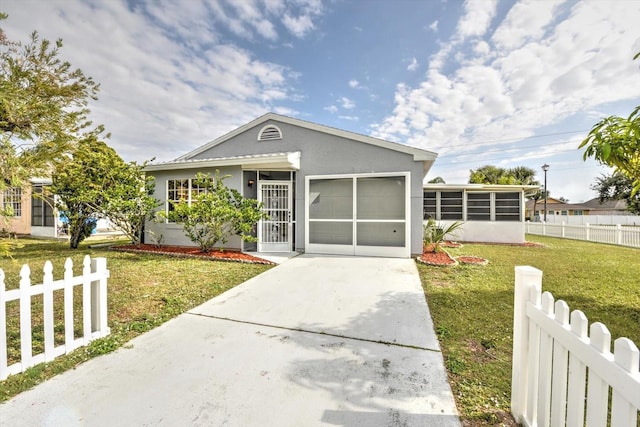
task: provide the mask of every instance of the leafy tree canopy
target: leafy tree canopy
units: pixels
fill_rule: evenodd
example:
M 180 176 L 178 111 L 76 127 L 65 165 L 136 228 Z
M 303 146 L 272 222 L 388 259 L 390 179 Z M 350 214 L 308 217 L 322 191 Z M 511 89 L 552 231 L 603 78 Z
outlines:
M 143 171 L 144 165 L 124 162 L 116 152 L 105 143 L 94 136 L 90 136 L 78 142 L 72 152 L 72 158 L 65 162 L 57 163 L 53 175 L 52 192 L 58 196 L 58 209 L 69 221 L 70 246 L 75 249 L 81 241 L 88 236 L 91 230 L 87 227 L 98 217 L 109 218 L 127 234 L 136 245 L 140 241 L 145 220 L 151 217 L 159 202 L 153 196 L 153 179 L 145 175 Z
M 68 62 L 60 59 L 61 39 L 54 42 L 40 38 L 37 32 L 32 33 L 29 41 L 24 44 L 9 40 L 0 27 L 0 171 L 4 179 L 0 181 L 0 190 L 9 186 L 22 186 L 30 176 L 46 174 L 50 171 L 51 163 L 64 155 L 72 144 L 79 139 L 103 133 L 103 126 L 90 129 L 88 102 L 96 97 L 100 86 Z M 0 13 L 0 23 L 8 17 Z
M 633 181 L 626 175 L 620 172 L 616 172 L 610 175 L 604 174 L 597 178 L 595 183 L 590 187 L 597 192 L 601 202 L 612 200 L 625 200 L 627 204 L 627 209 L 634 214 L 640 214 L 640 191 L 632 194 L 633 186 Z
M 637 106 L 628 117 L 609 116 L 594 125 L 586 138 L 580 144 L 579 148 L 585 148 L 583 160 L 592 157 L 601 163 L 614 168 L 615 172 L 625 175 L 631 180 L 632 186 L 630 195 L 633 196 L 640 191 L 640 106 Z M 640 51 L 634 56 L 634 60 L 640 58 Z
M 470 176 L 469 183 L 486 184 L 515 185 L 539 185 L 539 182 L 535 178 L 536 172 L 530 168 L 522 166 L 511 168 L 503 168 L 492 165 L 486 165 L 470 171 Z

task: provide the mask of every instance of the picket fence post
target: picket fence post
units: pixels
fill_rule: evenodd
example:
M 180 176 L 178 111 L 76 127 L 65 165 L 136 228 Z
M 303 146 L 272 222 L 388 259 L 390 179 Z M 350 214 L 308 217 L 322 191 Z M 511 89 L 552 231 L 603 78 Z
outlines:
M 590 232 L 589 223 L 586 223 L 585 225 L 586 229 L 585 240 L 588 241 L 590 240 Z
M 31 311 L 31 300 L 30 289 L 31 285 L 30 276 L 30 267 L 26 264 L 21 267 L 20 276 L 21 277 L 19 286 L 20 292 L 20 301 L 19 305 L 20 309 L 20 340 L 22 364 L 28 366 L 30 365 L 32 358 L 32 324 L 31 320 L 32 316 Z
M 73 288 L 70 286 L 64 286 L 64 318 L 65 340 L 65 353 L 68 354 L 74 349 L 74 332 L 73 309 Z M 64 265 L 65 270 L 64 273 L 64 281 L 67 283 L 71 283 L 73 279 L 73 263 L 71 258 L 67 258 Z
M 622 228 L 621 224 L 616 224 L 616 242 L 618 245 L 622 245 Z
M 542 280 L 542 271 L 530 266 L 515 266 L 514 312 L 513 355 L 511 406 L 512 415 L 519 422 L 523 421 L 524 414 L 531 408 L 527 408 L 528 395 L 527 391 L 528 385 L 527 377 L 529 366 L 528 360 L 529 354 L 528 349 L 530 340 L 529 321 L 526 312 L 527 303 L 529 300 L 531 291 L 541 294 Z
M 107 265 L 107 260 L 103 257 L 91 259 L 91 273 L 99 273 L 99 279 L 91 282 L 91 332 L 99 332 L 99 337 L 105 336 L 110 333 L 107 323 L 107 280 L 108 276 Z
M 0 379 L 5 379 L 8 375 L 7 339 L 6 316 L 6 295 L 5 275 L 4 271 L 0 268 Z
M 640 352 L 635 344 L 630 340 L 626 338 L 617 338 L 614 343 L 614 358 L 615 362 L 633 377 L 637 379 L 640 377 L 639 368 Z M 611 427 L 634 426 L 637 424 L 637 411 L 619 392 L 614 389 L 612 394 L 611 415 Z
M 55 358 L 54 351 L 54 326 L 53 293 L 53 266 L 51 262 L 47 260 L 43 268 L 43 299 L 44 321 L 44 347 L 45 361 L 51 361 Z

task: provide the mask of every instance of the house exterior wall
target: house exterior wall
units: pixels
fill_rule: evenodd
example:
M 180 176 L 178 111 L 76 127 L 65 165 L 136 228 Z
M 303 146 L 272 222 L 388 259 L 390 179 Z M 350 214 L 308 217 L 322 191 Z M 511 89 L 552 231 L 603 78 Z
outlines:
M 472 242 L 509 243 L 520 244 L 525 242 L 525 222 L 491 221 L 467 221 L 455 232 L 456 234 L 450 238 L 455 241 Z M 454 221 L 438 221 L 438 223 L 446 227 Z
M 21 216 L 9 218 L 6 224 L 0 224 L 0 230 L 4 229 L 8 232 L 17 234 L 26 235 L 31 234 L 31 192 L 29 187 L 22 189 L 21 196 Z M 0 192 L 0 200 L 2 197 L 2 192 Z M 0 204 L 3 202 L 1 199 Z
M 410 192 L 411 202 L 410 218 L 411 226 L 411 254 L 418 254 L 422 252 L 422 204 L 422 182 L 425 175 L 422 162 L 414 160 L 412 155 L 289 124 L 271 120 L 263 123 L 192 157 L 192 159 L 204 159 L 284 152 L 301 151 L 300 170 L 296 172 L 295 190 L 296 228 L 295 250 L 304 251 L 305 219 L 306 208 L 304 183 L 306 175 L 319 175 L 400 172 L 408 172 L 412 175 Z M 270 124 L 277 126 L 282 132 L 283 138 L 279 140 L 257 141 L 260 129 Z
M 155 171 L 149 174 L 154 176 L 155 180 L 155 197 L 163 202 L 157 209 L 156 212 L 166 212 L 167 206 L 167 181 L 174 179 L 194 179 L 199 172 L 213 176 L 218 169 L 221 176 L 230 175 L 225 181 L 226 186 L 243 192 L 242 171 L 240 167 L 222 167 L 222 168 L 204 169 L 179 169 L 168 171 Z M 145 229 L 145 243 L 154 243 L 154 235 L 157 237 L 162 236 L 165 242 L 173 245 L 188 246 L 197 246 L 185 234 L 183 228 L 180 224 L 170 223 L 163 219 L 153 222 L 147 222 Z M 233 236 L 225 246 L 231 249 L 241 249 L 241 238 Z

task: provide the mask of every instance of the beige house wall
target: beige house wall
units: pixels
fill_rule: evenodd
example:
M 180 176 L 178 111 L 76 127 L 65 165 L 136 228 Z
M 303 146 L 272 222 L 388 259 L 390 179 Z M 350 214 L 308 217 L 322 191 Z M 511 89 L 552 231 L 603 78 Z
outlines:
M 0 230 L 17 234 L 25 234 L 27 235 L 31 233 L 31 187 L 23 188 L 21 196 L 22 201 L 21 214 L 19 217 L 8 218 L 8 220 L 0 219 Z M 3 198 L 2 192 L 0 192 L 0 204 L 3 204 L 2 196 Z

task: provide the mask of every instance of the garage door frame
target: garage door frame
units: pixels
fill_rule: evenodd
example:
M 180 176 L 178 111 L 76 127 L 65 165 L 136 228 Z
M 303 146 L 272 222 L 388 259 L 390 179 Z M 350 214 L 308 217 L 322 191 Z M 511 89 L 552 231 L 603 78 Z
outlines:
M 411 256 L 411 172 L 388 172 L 386 173 L 336 174 L 328 175 L 314 175 L 305 177 L 305 251 L 309 253 L 347 255 L 393 257 L 407 258 Z M 404 218 L 376 219 L 358 219 L 357 205 L 358 197 L 358 180 L 365 178 L 394 178 L 404 178 Z M 352 190 L 351 199 L 352 205 L 351 218 L 338 218 L 324 219 L 310 218 L 310 205 L 318 195 L 310 193 L 311 182 L 315 180 L 348 180 L 352 180 Z M 358 244 L 358 225 L 368 224 L 366 223 L 394 229 L 392 233 L 396 232 L 394 225 L 404 226 L 404 241 L 404 246 L 379 246 Z M 333 224 L 351 225 L 351 243 L 337 244 L 311 242 L 311 224 L 329 227 Z M 343 233 L 342 237 L 348 240 L 348 235 Z

